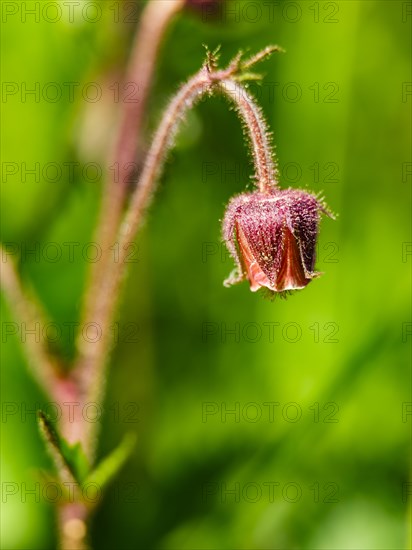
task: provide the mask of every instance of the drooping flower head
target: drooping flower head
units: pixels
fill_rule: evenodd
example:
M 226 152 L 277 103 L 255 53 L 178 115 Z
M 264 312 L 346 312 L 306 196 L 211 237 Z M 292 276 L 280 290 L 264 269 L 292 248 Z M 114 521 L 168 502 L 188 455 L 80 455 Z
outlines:
M 320 215 L 322 212 L 330 215 L 321 201 L 311 194 L 300 190 L 288 189 L 284 190 L 273 189 L 264 193 L 259 191 L 238 195 L 230 201 L 223 222 L 223 237 L 230 252 L 235 261 L 237 268 L 225 282 L 225 287 L 243 280 L 249 280 L 251 290 L 256 291 L 264 287 L 275 293 L 304 288 L 312 279 L 320 275 L 315 270 L 316 245 Z

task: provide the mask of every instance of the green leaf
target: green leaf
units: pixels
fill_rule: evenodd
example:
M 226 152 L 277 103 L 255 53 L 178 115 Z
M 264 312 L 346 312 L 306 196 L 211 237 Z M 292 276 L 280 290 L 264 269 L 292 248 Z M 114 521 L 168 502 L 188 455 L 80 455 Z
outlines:
M 72 473 L 76 480 L 80 485 L 85 479 L 90 471 L 90 467 L 88 461 L 79 441 L 73 445 L 69 445 L 65 439 L 61 438 L 61 446 L 62 452 L 69 467 Z
M 238 82 L 256 80 L 262 80 L 263 76 L 261 74 L 249 72 L 244 72 L 246 73 L 240 73 L 232 78 Z
M 44 412 L 38 410 L 38 425 L 42 436 L 59 472 L 65 471 L 71 475 L 77 483 L 81 484 L 90 472 L 90 466 L 82 448 L 79 442 L 71 445 L 59 434 L 57 428 Z
M 275 52 L 285 53 L 285 50 L 281 47 L 277 45 L 273 45 L 265 48 L 254 55 L 247 60 L 242 62 L 240 65 L 240 69 L 244 71 L 257 63 L 261 62 L 269 57 Z
M 126 434 L 120 444 L 107 456 L 102 460 L 90 474 L 85 481 L 86 484 L 92 482 L 97 484 L 101 489 L 109 483 L 116 475 L 129 457 L 135 446 L 136 442 L 136 434 L 129 432 L 131 433 Z

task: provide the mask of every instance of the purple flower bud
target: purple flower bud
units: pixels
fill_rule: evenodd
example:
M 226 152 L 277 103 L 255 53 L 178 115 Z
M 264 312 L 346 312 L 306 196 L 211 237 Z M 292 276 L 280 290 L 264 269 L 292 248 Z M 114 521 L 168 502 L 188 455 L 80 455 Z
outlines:
M 210 19 L 216 18 L 220 14 L 221 6 L 223 0 L 186 0 L 186 6 L 191 9 L 200 12 L 202 16 L 203 21 Z
M 321 274 L 314 271 L 316 244 L 319 220 L 321 212 L 331 215 L 316 197 L 308 193 L 295 189 L 279 190 L 274 189 L 266 193 L 258 192 L 244 193 L 233 198 L 228 205 L 223 224 L 223 237 L 230 252 L 238 267 L 225 282 L 225 287 L 248 278 L 252 292 L 264 287 L 271 291 L 279 293 L 284 291 L 303 288 L 314 278 Z

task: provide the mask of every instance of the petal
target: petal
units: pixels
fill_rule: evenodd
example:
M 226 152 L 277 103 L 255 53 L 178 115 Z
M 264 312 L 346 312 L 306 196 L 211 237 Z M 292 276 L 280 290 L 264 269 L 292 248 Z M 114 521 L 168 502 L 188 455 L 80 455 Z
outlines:
M 297 240 L 292 233 L 289 228 L 285 229 L 284 247 L 281 265 L 276 277 L 275 290 L 279 292 L 287 290 L 298 289 L 304 288 L 310 281 L 312 277 L 311 276 L 307 276 L 302 262 L 300 250 Z
M 250 200 L 250 194 L 245 193 L 236 196 L 231 199 L 225 213 L 222 226 L 222 237 L 226 245 L 229 252 L 235 263 L 235 268 L 224 282 L 224 286 L 230 286 L 238 283 L 245 279 L 244 270 L 239 253 L 239 249 L 236 236 L 236 219 L 241 206 Z
M 286 225 L 285 217 L 279 202 L 272 199 L 258 197 L 257 201 L 243 206 L 236 220 L 237 235 L 241 227 L 242 239 L 242 245 L 239 249 L 241 257 L 245 254 L 244 249 L 247 249 L 248 258 L 247 262 L 250 266 L 254 261 L 259 269 L 265 276 L 265 286 L 272 288 L 278 271 L 280 267 L 283 248 L 284 232 Z M 263 276 L 259 275 L 259 281 Z
M 264 273 L 255 259 L 251 250 L 249 244 L 241 227 L 236 222 L 236 231 L 238 243 L 241 252 L 242 264 L 249 280 L 251 291 L 255 292 L 263 286 L 273 290 L 271 283 L 265 273 Z
M 299 192 L 294 192 L 295 196 L 289 207 L 288 224 L 298 243 L 301 257 L 306 276 L 314 275 L 314 269 L 316 257 L 316 243 L 318 234 L 319 214 L 320 205 L 315 197 L 307 193 Z

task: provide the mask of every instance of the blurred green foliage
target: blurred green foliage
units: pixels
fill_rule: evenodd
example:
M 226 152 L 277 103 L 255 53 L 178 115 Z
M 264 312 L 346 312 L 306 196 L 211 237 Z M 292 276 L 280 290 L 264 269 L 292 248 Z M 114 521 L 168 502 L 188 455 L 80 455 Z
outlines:
M 135 452 L 108 491 L 93 521 L 94 548 L 232 549 L 396 549 L 410 547 L 406 490 L 409 477 L 411 416 L 405 416 L 405 406 L 410 400 L 410 261 L 410 175 L 405 175 L 411 144 L 410 124 L 411 100 L 404 83 L 410 82 L 410 22 L 405 1 L 260 2 L 241 0 L 213 21 L 189 12 L 176 19 L 162 51 L 148 113 L 148 136 L 173 90 L 199 68 L 205 54 L 201 43 L 222 47 L 222 64 L 240 49 L 254 51 L 274 42 L 287 50 L 261 65 L 264 81 L 249 86 L 260 101 L 274 135 L 284 185 L 321 191 L 339 219 L 322 221 L 317 268 L 326 274 L 286 300 L 266 301 L 250 292 L 246 283 L 227 290 L 221 284 L 233 266 L 220 243 L 220 220 L 229 197 L 250 186 L 251 165 L 237 118 L 221 98 L 204 101 L 192 111 L 168 161 L 148 222 L 137 238 L 137 264 L 132 262 L 119 317 L 120 338 L 112 356 L 99 453 L 105 456 L 131 429 L 139 436 Z M 121 78 L 133 33 L 133 2 L 100 1 L 102 17 L 95 23 L 80 18 L 71 24 L 66 16 L 55 22 L 21 16 L 24 2 L 3 2 L 2 65 L 3 82 L 16 83 L 19 91 L 2 99 L 2 119 L 8 136 L 2 140 L 2 242 L 17 243 L 22 253 L 21 271 L 24 280 L 35 288 L 58 326 L 77 321 L 88 263 L 80 252 L 92 239 L 104 177 L 65 172 L 54 183 L 41 169 L 49 163 L 97 163 L 104 167 L 118 107 L 109 86 Z M 20 334 L 2 336 L 2 487 L 18 493 L 2 498 L 2 548 L 54 548 L 53 496 L 23 494 L 39 481 L 38 470 L 52 468 L 35 425 L 35 415 L 26 412 L 48 403 L 28 374 L 21 349 Z M 21 94 L 25 82 L 31 88 L 54 82 L 64 95 L 56 103 Z M 104 93 L 98 102 L 85 101 L 81 92 L 89 82 L 97 82 Z M 60 261 L 47 261 L 48 243 L 58 243 L 64 252 Z M 59 342 L 66 358 L 73 355 L 73 343 L 66 328 Z M 40 162 L 40 177 L 22 177 L 23 162 L 29 168 Z M 3 330 L 15 319 L 2 301 Z M 62 243 L 78 242 L 73 263 Z M 69 82 L 79 82 L 71 102 L 63 84 Z M 42 252 L 39 260 L 23 251 L 38 244 Z M 18 14 L 5 16 L 5 3 L 18 6 Z M 6 163 L 16 163 L 17 174 L 4 173 Z

